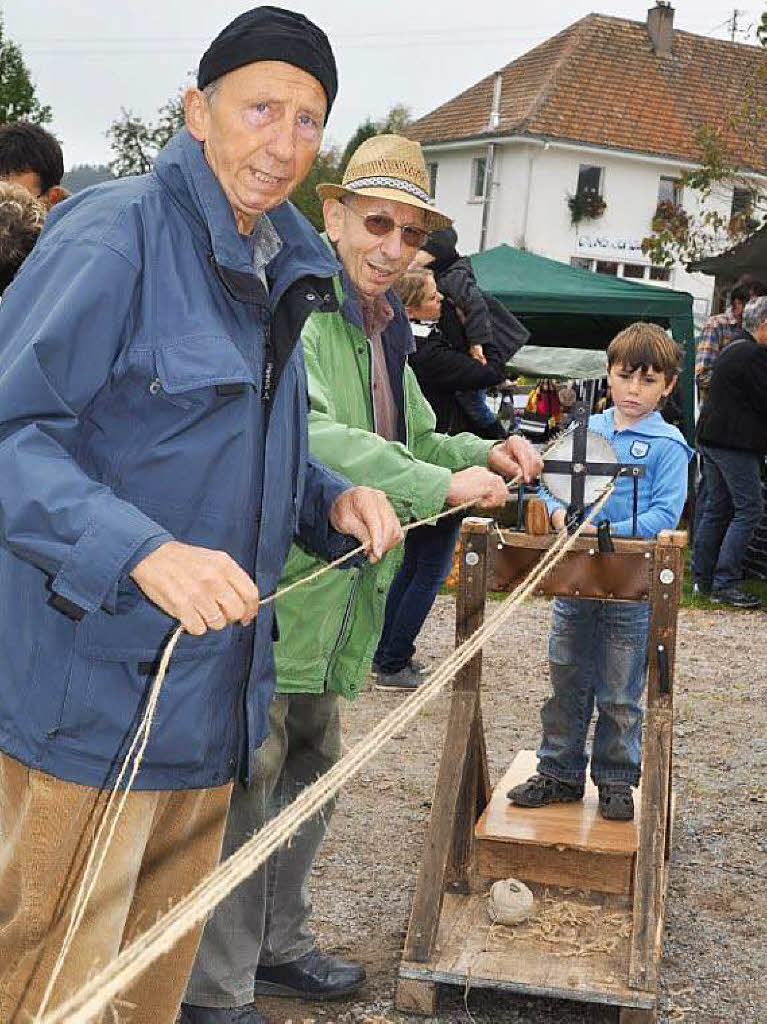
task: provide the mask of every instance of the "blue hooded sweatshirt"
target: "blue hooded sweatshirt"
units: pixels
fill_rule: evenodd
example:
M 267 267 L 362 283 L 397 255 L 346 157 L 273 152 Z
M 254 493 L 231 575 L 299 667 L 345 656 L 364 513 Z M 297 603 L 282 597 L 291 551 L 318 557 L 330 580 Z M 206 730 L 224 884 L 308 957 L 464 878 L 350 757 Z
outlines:
M 267 267 L 268 295 L 254 272 L 250 246 L 236 229 L 232 210 L 198 143 L 183 130 L 163 150 L 152 173 L 87 189 L 53 211 L 39 241 L 0 306 L 0 749 L 29 766 L 77 783 L 108 786 L 142 711 L 154 669 L 174 621 L 143 596 L 128 574 L 136 561 L 169 539 L 226 551 L 256 580 L 261 595 L 274 592 L 293 539 L 327 559 L 352 546 L 327 525 L 330 505 L 349 483 L 307 456 L 307 386 L 299 334 L 309 312 L 337 307 L 330 279 L 340 267 L 306 220 L 288 202 L 268 214 L 284 245 Z M 184 634 L 173 656 L 136 789 L 196 788 L 222 784 L 237 772 L 248 782 L 255 752 L 268 728 L 267 712 L 274 685 L 272 638 L 276 633 L 273 606 L 266 606 L 248 629 L 237 625 L 199 637 Z
M 676 529 L 684 507 L 688 483 L 687 464 L 694 454 L 678 429 L 664 420 L 660 413 L 656 411 L 629 427 L 616 431 L 613 407 L 603 413 L 590 416 L 588 425 L 589 430 L 604 436 L 617 452 L 617 462 L 644 465 L 646 474 L 638 480 L 638 499 L 637 536 L 645 539 L 654 538 L 662 529 Z M 616 482 L 614 490 L 599 513 L 598 520 L 609 520 L 611 534 L 617 537 L 632 537 L 633 480 L 622 476 Z M 563 504 L 542 487 L 538 495 L 545 501 L 550 514 Z

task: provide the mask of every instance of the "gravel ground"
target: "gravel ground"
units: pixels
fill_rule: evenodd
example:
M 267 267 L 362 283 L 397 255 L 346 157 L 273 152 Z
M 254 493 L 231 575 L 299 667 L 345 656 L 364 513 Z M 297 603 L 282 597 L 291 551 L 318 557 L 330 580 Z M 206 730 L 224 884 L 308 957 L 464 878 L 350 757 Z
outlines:
M 674 748 L 677 806 L 661 978 L 660 1021 L 690 1024 L 767 1024 L 767 681 L 762 652 L 767 632 L 766 614 L 682 609 L 679 627 Z M 398 1014 L 393 1006 L 396 978 L 447 717 L 448 695 L 439 698 L 371 763 L 340 798 L 330 835 L 314 869 L 314 924 L 322 948 L 363 961 L 369 981 L 355 1000 L 328 1005 L 265 999 L 259 1004 L 274 1024 L 417 1024 L 425 1019 Z M 547 601 L 535 601 L 523 606 L 489 643 L 484 654 L 483 704 L 491 780 L 500 779 L 518 748 L 537 746 L 539 724 L 538 711 L 547 691 Z M 426 1019 L 444 1024 L 557 1024 L 604 1021 L 597 1007 L 571 1002 L 542 1000 L 474 990 L 465 998 L 458 988 L 443 988 L 439 1017 Z M 423 631 L 418 655 L 435 665 L 453 649 L 454 610 L 452 597 L 440 597 Z M 345 736 L 351 745 L 402 698 L 369 689 L 357 703 L 345 707 Z

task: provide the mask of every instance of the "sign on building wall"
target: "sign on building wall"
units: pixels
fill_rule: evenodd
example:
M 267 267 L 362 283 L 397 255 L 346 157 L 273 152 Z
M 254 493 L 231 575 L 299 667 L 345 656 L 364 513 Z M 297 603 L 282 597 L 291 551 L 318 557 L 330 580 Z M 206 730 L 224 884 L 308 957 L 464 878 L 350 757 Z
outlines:
M 638 238 L 626 238 L 597 235 L 578 235 L 576 242 L 577 250 L 585 255 L 594 256 L 598 258 L 604 257 L 623 258 L 629 256 L 633 259 L 637 257 L 645 259 L 641 245 L 642 240 Z

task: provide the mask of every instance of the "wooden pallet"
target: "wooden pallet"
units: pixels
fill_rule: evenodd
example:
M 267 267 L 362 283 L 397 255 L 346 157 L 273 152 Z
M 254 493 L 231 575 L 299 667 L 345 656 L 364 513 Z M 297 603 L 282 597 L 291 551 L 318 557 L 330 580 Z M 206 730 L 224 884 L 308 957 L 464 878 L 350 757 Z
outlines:
M 645 591 L 651 607 L 642 786 L 636 822 L 632 825 L 596 821 L 593 792 L 582 806 L 557 819 L 553 812 L 534 843 L 529 812 L 519 817 L 508 836 L 507 778 L 498 785 L 494 804 L 488 772 L 480 698 L 482 657 L 480 652 L 456 675 L 444 745 L 399 974 L 396 1005 L 404 1012 L 435 1014 L 440 984 L 475 986 L 604 1004 L 621 1024 L 650 1024 L 654 1021 L 668 874 L 672 808 L 671 784 L 673 687 L 677 613 L 681 589 L 683 534 L 668 531 L 652 542 L 632 541 L 618 543 L 615 555 L 601 556 L 589 541 L 578 541 L 577 593 L 571 566 L 544 580 L 541 591 L 631 601 Z M 582 895 L 558 887 L 556 899 L 597 901 L 625 919 L 625 941 L 609 953 L 561 957 L 532 933 L 516 935 L 510 948 L 496 949 L 484 903 L 489 880 L 511 869 L 543 884 L 553 878 L 590 886 Z M 467 519 L 462 526 L 460 573 L 456 605 L 456 643 L 462 643 L 482 625 L 490 565 L 491 520 Z M 551 539 L 504 532 L 499 545 L 493 532 L 494 574 L 501 583 L 515 578 L 544 552 Z M 530 751 L 509 770 L 525 778 L 534 768 Z M 625 588 L 615 562 L 625 554 L 628 562 Z M 600 876 L 608 858 L 616 858 L 609 881 Z

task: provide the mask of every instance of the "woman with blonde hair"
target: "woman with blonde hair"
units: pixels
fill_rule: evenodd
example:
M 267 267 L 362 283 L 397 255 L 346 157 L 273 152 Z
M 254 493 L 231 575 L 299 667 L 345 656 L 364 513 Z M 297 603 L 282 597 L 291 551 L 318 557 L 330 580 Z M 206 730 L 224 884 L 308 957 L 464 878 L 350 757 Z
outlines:
M 383 632 L 374 659 L 375 684 L 382 689 L 412 690 L 421 683 L 423 665 L 413 659 L 416 638 L 450 569 L 461 521 L 460 514 L 441 519 L 437 523 L 410 531 L 406 538 L 403 564 L 394 579 L 388 594 Z M 442 298 L 431 270 L 412 266 L 394 287 L 405 308 L 411 323 L 416 349 L 408 358 L 422 391 L 434 410 L 437 419 L 436 430 L 453 435 L 466 430 L 476 433 L 457 396 L 457 392 L 493 386 L 505 378 L 505 368 L 501 359 L 495 359 L 492 347 L 488 347 L 486 364 L 480 363 L 466 351 L 452 348 L 436 324 L 440 319 Z

